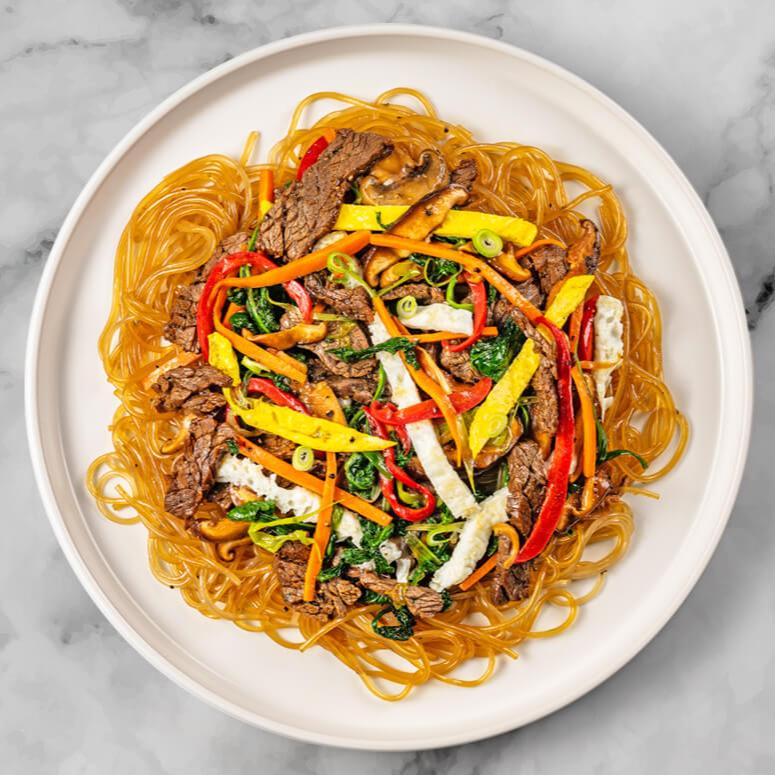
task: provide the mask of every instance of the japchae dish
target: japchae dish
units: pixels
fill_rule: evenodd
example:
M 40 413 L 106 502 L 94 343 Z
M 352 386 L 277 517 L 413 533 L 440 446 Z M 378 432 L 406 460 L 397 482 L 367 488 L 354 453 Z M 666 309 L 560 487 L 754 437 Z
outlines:
M 273 147 L 265 164 L 253 161 L 258 134 L 250 136 L 241 159 L 209 154 L 166 176 L 137 206 L 117 246 L 112 310 L 98 347 L 120 403 L 111 426 L 114 449 L 93 462 L 87 480 L 101 511 L 113 521 L 146 525 L 151 571 L 201 613 L 266 635 L 289 649 L 324 648 L 356 672 L 375 695 L 394 701 L 431 679 L 468 687 L 488 680 L 500 655 L 515 656 L 522 640 L 559 633 L 573 623 L 581 605 L 600 593 L 606 572 L 626 551 L 635 526 L 627 494 L 657 495 L 646 487 L 676 465 L 687 439 L 687 425 L 663 380 L 659 307 L 649 288 L 631 272 L 626 248 L 627 222 L 612 188 L 587 171 L 515 142 L 479 143 L 466 128 L 438 117 L 428 99 L 412 89 L 394 89 L 369 102 L 336 93 L 313 94 L 296 107 L 287 136 Z M 336 100 L 338 108 L 307 128 L 301 123 L 311 103 Z

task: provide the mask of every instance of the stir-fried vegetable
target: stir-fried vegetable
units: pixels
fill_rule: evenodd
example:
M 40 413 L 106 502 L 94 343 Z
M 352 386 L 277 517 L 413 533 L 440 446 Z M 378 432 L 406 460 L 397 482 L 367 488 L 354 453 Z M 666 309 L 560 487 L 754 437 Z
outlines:
M 465 278 L 470 290 L 473 301 L 473 330 L 470 336 L 462 341 L 451 344 L 448 342 L 444 342 L 443 346 L 451 352 L 459 352 L 470 347 L 481 338 L 483 330 L 486 324 L 487 312 L 487 292 L 484 282 L 466 272 Z
M 380 352 L 387 352 L 394 353 L 403 352 L 407 358 L 407 360 L 417 368 L 419 365 L 416 359 L 415 350 L 416 344 L 407 338 L 398 336 L 400 337 L 393 337 L 381 343 L 365 348 L 359 350 L 348 347 L 334 348 L 327 351 L 331 354 L 334 355 L 347 363 L 351 363 L 368 358 L 372 357 Z
M 261 377 L 252 377 L 247 382 L 247 391 L 250 393 L 261 393 L 278 405 L 287 407 L 295 411 L 305 414 L 309 414 L 309 412 L 303 403 L 293 395 L 284 390 L 280 389 L 274 382 L 269 379 Z
M 237 521 L 246 521 L 250 522 L 259 521 L 266 521 L 274 515 L 276 510 L 276 505 L 274 501 L 260 500 L 252 500 L 231 509 L 227 512 L 227 516 L 230 520 Z
M 477 341 L 471 348 L 471 363 L 479 372 L 496 381 L 502 377 L 525 341 L 525 335 L 510 316 L 502 325 L 498 336 Z
M 226 338 L 217 332 L 213 332 L 208 336 L 209 364 L 218 369 L 231 378 L 233 385 L 237 386 L 241 383 L 240 376 L 239 365 L 235 354 L 231 344 Z
M 372 629 L 378 635 L 387 639 L 399 641 L 405 641 L 412 637 L 414 633 L 414 626 L 415 622 L 414 618 L 406 606 L 395 607 L 392 603 L 378 612 L 372 621 Z M 380 623 L 387 614 L 392 614 L 398 621 L 398 625 L 385 625 Z
M 396 312 L 399 318 L 403 320 L 409 318 L 417 311 L 418 307 L 417 299 L 414 296 L 408 295 L 399 300 L 396 305 Z
M 271 302 L 267 288 L 261 288 L 259 289 L 248 289 L 246 296 L 246 309 L 255 325 L 256 330 L 250 329 L 254 334 L 262 333 L 267 334 L 275 332 L 279 329 L 273 306 Z
M 335 137 L 335 130 L 330 128 L 326 128 L 321 136 L 316 139 L 309 147 L 302 158 L 297 170 L 296 179 L 301 180 L 304 174 L 318 159 Z
M 633 457 L 641 466 L 645 471 L 649 464 L 647 460 L 639 454 L 631 450 L 623 449 L 608 450 L 608 437 L 600 420 L 596 420 L 597 436 L 597 463 L 600 464 L 607 461 L 624 455 Z
M 493 258 L 501 253 L 503 249 L 503 241 L 500 236 L 490 229 L 485 228 L 479 230 L 473 235 L 472 242 L 474 249 L 481 255 L 486 258 Z
M 303 446 L 298 446 L 294 451 L 291 462 L 294 468 L 299 471 L 309 471 L 314 465 L 314 453 L 311 448 Z

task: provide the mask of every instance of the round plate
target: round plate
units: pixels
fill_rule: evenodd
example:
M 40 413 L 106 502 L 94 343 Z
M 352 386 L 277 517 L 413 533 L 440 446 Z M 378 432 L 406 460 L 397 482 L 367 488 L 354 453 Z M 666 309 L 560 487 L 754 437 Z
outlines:
M 312 742 L 376 749 L 415 749 L 463 743 L 518 727 L 559 708 L 593 688 L 632 658 L 662 627 L 690 591 L 714 550 L 734 502 L 747 450 L 752 402 L 749 342 L 738 288 L 719 236 L 693 189 L 662 148 L 625 112 L 586 83 L 538 57 L 497 42 L 457 32 L 409 26 L 372 26 L 328 30 L 279 42 L 242 55 L 194 81 L 163 103 L 123 140 L 94 174 L 65 221 L 45 269 L 32 319 L 27 358 L 27 423 L 37 479 L 53 528 L 80 581 L 108 619 L 143 656 L 180 685 L 224 711 L 263 728 Z M 111 445 L 107 427 L 116 404 L 97 357 L 96 341 L 109 310 L 114 248 L 135 204 L 165 174 L 197 156 L 216 152 L 238 155 L 248 131 L 262 130 L 262 154 L 285 132 L 293 105 L 312 91 L 337 90 L 369 98 L 396 85 L 410 85 L 428 93 L 442 115 L 471 129 L 478 138 L 517 140 L 589 168 L 616 186 L 631 222 L 630 251 L 635 269 L 657 293 L 664 314 L 665 370 L 677 402 L 693 423 L 691 443 L 681 464 L 658 485 L 662 500 L 637 499 L 637 532 L 630 553 L 610 572 L 604 593 L 584 608 L 572 629 L 559 637 L 525 643 L 519 661 L 502 660 L 493 679 L 475 690 L 428 684 L 399 704 L 388 704 L 371 697 L 354 675 L 321 649 L 300 655 L 225 622 L 210 621 L 186 606 L 179 594 L 155 582 L 147 566 L 145 528 L 117 526 L 100 517 L 83 484 L 88 463 Z

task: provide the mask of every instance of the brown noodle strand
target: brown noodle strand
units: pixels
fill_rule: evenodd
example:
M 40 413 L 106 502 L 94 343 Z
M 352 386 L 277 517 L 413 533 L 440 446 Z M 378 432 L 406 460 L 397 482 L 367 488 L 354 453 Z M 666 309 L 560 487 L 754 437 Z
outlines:
M 403 643 L 376 636 L 370 624 L 379 606 L 364 606 L 327 623 L 294 613 L 284 602 L 270 556 L 245 539 L 214 545 L 190 535 L 183 522 L 163 511 L 163 496 L 175 453 L 161 451 L 180 431 L 180 417 L 156 414 L 143 380 L 175 351 L 161 337 L 177 284 L 189 281 L 224 237 L 255 226 L 259 172 L 271 166 L 278 187 L 293 179 L 300 156 L 325 127 L 377 131 L 415 154 L 429 147 L 439 150 L 452 167 L 465 156 L 475 158 L 480 173 L 468 208 L 524 217 L 539 225 L 539 238 L 550 237 L 572 242 L 579 232 L 579 205 L 595 198 L 602 239 L 601 269 L 596 280 L 597 291 L 621 298 L 625 308 L 625 354 L 613 382 L 614 400 L 604 420 L 610 448 L 628 447 L 651 461 L 668 459 L 644 473 L 633 459 L 623 456 L 611 461 L 614 483 L 625 492 L 638 492 L 632 484 L 654 482 L 675 467 L 688 441 L 688 423 L 676 408 L 662 375 L 662 324 L 657 301 L 647 286 L 632 274 L 626 249 L 627 222 L 613 188 L 585 169 L 551 159 L 541 149 L 510 143 L 478 143 L 467 129 L 441 120 L 424 94 L 401 87 L 382 93 L 373 103 L 330 91 L 308 96 L 294 111 L 287 136 L 273 147 L 268 164 L 250 164 L 259 134 L 250 133 L 239 162 L 222 155 L 203 156 L 168 175 L 138 204 L 117 246 L 111 311 L 98 346 L 108 376 L 121 402 L 111 425 L 113 450 L 94 460 L 87 473 L 87 485 L 103 516 L 121 525 L 142 522 L 148 532 L 149 564 L 156 579 L 179 589 L 186 603 L 212 619 L 228 619 L 244 630 L 264 633 L 283 647 L 302 651 L 319 645 L 357 673 L 371 693 L 386 701 L 400 701 L 414 688 L 433 679 L 458 686 L 477 686 L 493 675 L 499 654 L 517 658 L 516 647 L 527 639 L 553 636 L 572 626 L 581 606 L 602 592 L 606 572 L 626 553 L 635 526 L 630 505 L 614 498 L 567 534 L 555 536 L 531 569 L 531 592 L 528 599 L 495 607 L 484 583 L 454 595 L 455 606 L 429 620 L 419 620 L 413 638 Z M 324 99 L 345 104 L 306 129 L 302 123 L 306 109 Z M 483 672 L 473 680 L 457 677 L 454 672 L 472 658 L 484 660 Z M 541 613 L 550 610 L 563 611 L 563 622 L 547 629 L 535 629 Z M 583 579 L 594 581 L 588 592 L 576 595 L 569 585 Z M 608 549 L 598 560 L 584 559 L 586 548 L 597 545 Z M 565 185 L 583 190 L 569 201 Z M 403 105 L 414 101 L 420 112 Z M 412 669 L 396 668 L 396 659 Z M 301 640 L 287 639 L 295 631 Z

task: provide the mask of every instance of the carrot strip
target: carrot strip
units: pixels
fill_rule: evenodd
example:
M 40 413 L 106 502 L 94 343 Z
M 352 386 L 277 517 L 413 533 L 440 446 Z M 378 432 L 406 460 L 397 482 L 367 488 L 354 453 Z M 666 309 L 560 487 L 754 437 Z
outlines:
M 464 581 L 459 584 L 460 589 L 464 591 L 469 589 L 491 571 L 494 569 L 497 564 L 497 554 L 494 554 L 468 576 Z
M 337 458 L 335 452 L 326 452 L 326 469 L 320 509 L 315 529 L 314 538 L 317 551 L 311 551 L 308 560 L 303 591 L 303 600 L 308 602 L 314 600 L 317 575 L 322 569 L 324 554 L 330 540 L 333 506 L 337 475 Z M 327 418 L 346 426 L 346 420 L 338 399 L 326 382 L 316 383 L 315 390 L 320 393 L 333 415 Z
M 445 331 L 420 334 L 406 334 L 407 338 L 414 342 L 421 343 L 427 343 L 466 338 L 467 334 Z M 482 332 L 482 336 L 492 337 L 498 335 L 499 331 L 495 326 L 484 327 Z
M 298 362 L 298 366 L 292 366 L 285 360 L 259 347 L 225 326 L 221 321 L 221 313 L 226 297 L 226 291 L 222 289 L 217 297 L 214 309 L 214 322 L 215 330 L 227 338 L 238 351 L 256 361 L 269 370 L 285 376 L 292 380 L 302 383 L 306 382 L 306 366 Z
M 577 352 L 578 343 L 582 322 L 584 305 L 580 304 L 571 314 L 569 328 L 569 336 L 570 350 L 572 354 Z
M 261 171 L 259 182 L 259 200 L 262 201 L 273 202 L 274 194 L 274 174 L 273 170 L 268 168 Z
M 497 535 L 504 535 L 509 539 L 510 545 L 510 551 L 504 562 L 504 568 L 510 568 L 516 561 L 519 552 L 520 544 L 519 536 L 513 526 L 507 522 L 496 524 L 493 528 L 493 533 Z
M 267 287 L 288 282 L 321 270 L 325 268 L 330 254 L 334 252 L 340 252 L 350 254 L 356 253 L 368 245 L 370 233 L 366 231 L 360 231 L 350 234 L 333 244 L 297 260 L 262 273 L 243 278 L 227 278 L 219 282 L 215 287 L 214 292 L 224 287 L 248 287 L 252 288 Z
M 247 457 L 259 465 L 284 478 L 321 496 L 323 495 L 324 482 L 309 473 L 298 471 L 289 463 L 278 458 L 262 448 L 257 446 L 240 435 L 237 440 L 240 451 Z M 337 487 L 333 491 L 336 501 L 367 519 L 382 526 L 392 523 L 392 517 L 363 499 Z
M 594 476 L 596 465 L 597 443 L 597 434 L 594 407 L 584 379 L 578 368 L 574 366 L 571 370 L 571 374 L 576 387 L 580 402 L 583 428 L 583 446 L 582 469 L 584 476 L 589 478 Z
M 558 240 L 548 238 L 538 240 L 525 247 L 518 250 L 514 253 L 514 258 L 518 259 L 532 252 L 538 248 L 546 246 L 553 245 L 566 249 L 566 245 L 562 242 Z
M 225 327 L 232 328 L 230 322 L 231 317 L 239 312 L 244 312 L 246 307 L 230 302 L 223 319 Z
M 491 266 L 475 256 L 434 243 L 404 238 L 387 233 L 369 234 L 371 244 L 378 246 L 418 253 L 435 257 L 444 258 L 455 262 L 466 268 L 469 272 L 484 279 L 492 285 L 514 306 L 521 310 L 531 322 L 535 322 L 543 314 L 527 299 L 505 278 Z

